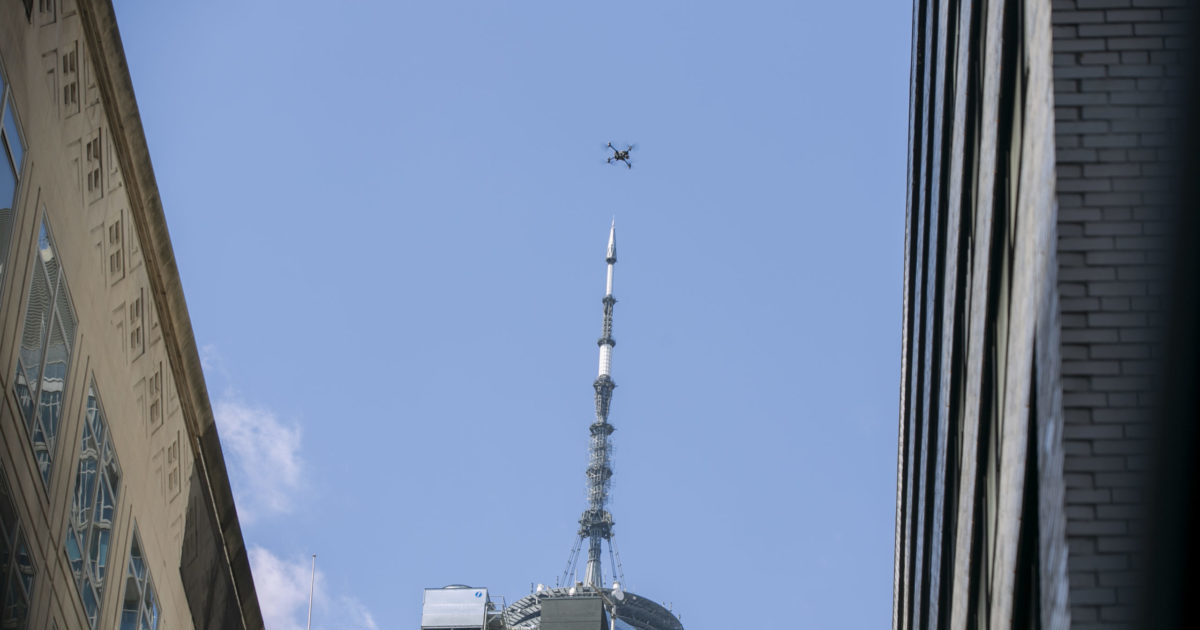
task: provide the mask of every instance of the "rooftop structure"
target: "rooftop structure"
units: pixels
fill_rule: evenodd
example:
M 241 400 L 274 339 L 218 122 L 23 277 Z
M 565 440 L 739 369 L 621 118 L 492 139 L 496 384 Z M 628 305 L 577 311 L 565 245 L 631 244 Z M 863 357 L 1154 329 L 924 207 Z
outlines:
M 588 553 L 583 585 L 598 588 L 604 584 L 602 572 L 602 542 L 608 542 L 613 566 L 609 568 L 615 580 L 619 579 L 619 565 L 616 560 L 616 552 L 612 545 L 613 519 L 607 509 L 608 495 L 612 475 L 611 460 L 612 445 L 611 436 L 615 429 L 608 421 L 612 393 L 616 385 L 611 377 L 612 353 L 615 343 L 612 333 L 613 312 L 616 301 L 613 295 L 614 270 L 616 261 L 615 219 L 610 229 L 607 251 L 606 293 L 603 299 L 603 318 L 602 333 L 597 342 L 599 349 L 598 375 L 593 385 L 595 392 L 595 421 L 590 425 L 589 460 L 587 471 L 588 506 L 579 519 L 580 527 L 577 542 L 571 553 L 561 583 L 566 584 L 573 576 L 583 541 L 588 540 Z

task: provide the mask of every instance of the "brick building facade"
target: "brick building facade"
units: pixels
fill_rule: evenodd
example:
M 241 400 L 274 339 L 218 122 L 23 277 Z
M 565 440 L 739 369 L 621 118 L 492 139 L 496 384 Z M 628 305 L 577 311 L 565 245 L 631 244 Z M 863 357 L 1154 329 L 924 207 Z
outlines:
M 917 1 L 914 6 L 903 362 L 899 448 L 893 628 L 970 627 L 1119 628 L 1137 626 L 1145 576 L 1146 519 L 1157 368 L 1163 358 L 1163 289 L 1180 113 L 1177 83 L 1189 25 L 1181 0 Z
M 1134 621 L 1146 556 L 1141 546 L 1150 448 L 1153 381 L 1162 352 L 1160 348 L 1169 210 L 1175 196 L 1172 187 L 1178 94 L 1171 87 L 1180 69 L 1186 22 L 1179 2 L 1056 0 L 1053 17 L 1057 173 L 1059 289 L 1061 316 L 1066 503 L 1072 622 L 1078 627 L 1109 626 Z

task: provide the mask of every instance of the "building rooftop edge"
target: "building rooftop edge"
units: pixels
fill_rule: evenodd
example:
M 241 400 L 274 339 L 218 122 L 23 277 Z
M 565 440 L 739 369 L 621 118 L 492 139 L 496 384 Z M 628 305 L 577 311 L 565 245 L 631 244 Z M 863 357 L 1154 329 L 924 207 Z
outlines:
M 140 240 L 151 292 L 158 309 L 164 342 L 173 375 L 179 387 L 178 393 L 191 449 L 203 473 L 200 477 L 208 500 L 207 504 L 218 525 L 227 565 L 234 586 L 244 630 L 261 630 L 264 626 L 217 431 L 191 323 L 144 131 L 111 0 L 97 0 L 93 2 L 79 2 L 78 7 L 86 41 L 93 54 L 97 85 L 101 92 L 117 158 L 126 186 L 130 212 Z

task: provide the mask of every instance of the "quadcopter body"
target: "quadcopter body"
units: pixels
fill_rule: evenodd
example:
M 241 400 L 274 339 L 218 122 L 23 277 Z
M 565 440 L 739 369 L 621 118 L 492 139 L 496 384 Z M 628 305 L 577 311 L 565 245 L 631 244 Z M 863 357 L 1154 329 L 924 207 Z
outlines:
M 613 155 L 607 158 L 607 163 L 611 164 L 615 162 L 622 162 L 626 164 L 627 168 L 632 169 L 632 164 L 630 154 L 635 145 L 627 145 L 625 149 L 623 150 L 613 146 L 610 141 L 606 147 L 613 152 Z

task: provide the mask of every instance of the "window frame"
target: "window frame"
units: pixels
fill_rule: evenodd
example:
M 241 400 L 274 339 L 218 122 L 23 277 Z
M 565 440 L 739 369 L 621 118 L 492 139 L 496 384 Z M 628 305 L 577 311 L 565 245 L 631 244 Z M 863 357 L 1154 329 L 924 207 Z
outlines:
M 137 524 L 133 524 L 131 540 L 125 568 L 122 577 L 125 583 L 125 587 L 121 602 L 121 607 L 116 626 L 121 630 L 138 630 L 144 617 L 150 613 L 149 624 L 150 630 L 158 630 L 162 616 L 162 610 L 161 601 L 156 589 L 145 551 L 145 547 L 141 542 Z M 133 627 L 127 626 L 125 616 L 128 611 L 126 604 L 129 600 L 129 591 L 131 578 L 138 589 L 138 607 L 134 614 Z M 144 577 L 139 577 L 133 567 L 134 548 L 139 550 L 138 556 L 140 560 Z M 147 607 L 147 591 L 152 595 L 150 599 L 153 606 L 153 613 Z
M 26 437 L 33 451 L 43 491 L 48 491 L 59 449 L 58 438 L 62 424 L 62 408 L 65 404 L 78 330 L 78 318 L 74 308 L 62 263 L 61 254 L 55 242 L 46 209 L 43 204 L 36 242 L 40 244 L 43 232 L 57 262 L 56 279 L 46 278 L 54 283 L 48 293 L 46 326 L 39 336 L 38 363 L 33 382 L 27 379 L 28 366 L 24 365 L 21 354 L 23 349 L 19 344 L 14 358 L 12 390 L 17 400 L 18 413 L 26 431 Z M 58 417 L 51 430 L 47 431 L 41 416 L 43 385 L 50 356 L 49 347 L 56 325 L 61 332 L 66 350 L 60 395 Z M 31 303 L 29 294 L 39 269 L 36 259 L 30 269 L 30 283 L 24 304 L 20 337 L 25 338 L 25 329 L 29 321 Z M 49 444 L 46 449 L 48 459 L 45 471 L 41 469 L 41 463 L 37 461 L 38 451 L 35 435 L 39 428 Z M 63 327 L 58 306 L 64 302 L 72 321 L 70 336 Z M 26 406 L 18 389 L 22 383 L 26 385 L 30 410 Z M 37 258 L 41 249 L 35 245 L 31 254 Z
M 19 583 L 25 600 L 25 607 L 23 617 L 15 627 L 18 630 L 27 630 L 34 595 L 38 570 L 37 562 L 30 551 L 29 539 L 25 536 L 16 505 L 11 502 L 12 495 L 11 486 L 0 469 L 0 501 L 5 502 L 6 511 L 11 515 L 12 525 L 5 524 L 0 517 L 0 533 L 3 537 L 3 544 L 9 547 L 9 562 L 0 563 L 0 584 L 3 588 L 0 592 L 0 623 L 5 622 L 10 605 L 8 598 L 9 584 Z M 20 555 L 15 550 L 25 547 L 25 556 L 30 567 L 28 581 L 18 579 L 19 564 L 16 560 Z
M 14 178 L 14 184 L 10 210 L 11 216 L 8 235 L 0 234 L 0 297 L 3 297 L 3 288 L 9 265 L 7 260 L 11 253 L 11 245 L 14 228 L 17 224 L 16 217 L 22 190 L 23 165 L 27 151 L 27 145 L 22 128 L 21 119 L 13 101 L 11 85 L 4 67 L 4 61 L 0 58 L 0 158 L 8 162 L 0 162 L 0 169 L 10 165 Z M 16 142 L 20 145 L 21 159 L 17 160 L 11 149 L 10 132 L 4 124 L 5 117 L 10 114 L 12 116 Z
M 103 607 L 106 585 L 112 575 L 111 554 L 122 487 L 123 474 L 111 435 L 111 427 L 93 374 L 89 382 L 88 401 L 85 405 L 79 435 L 80 448 L 71 508 L 66 529 L 63 551 L 67 558 L 90 627 L 96 628 Z M 115 472 L 115 482 L 108 482 L 112 515 L 108 521 L 107 542 L 102 544 L 102 556 L 103 575 L 97 576 L 92 569 L 92 546 L 96 540 L 97 524 L 102 520 L 96 516 L 100 513 L 104 487 L 110 463 Z M 89 429 L 91 441 L 96 442 L 95 477 L 89 493 L 91 498 L 87 519 L 76 520 L 79 513 L 78 500 L 80 496 L 79 484 L 82 476 Z M 85 589 L 90 589 L 94 608 L 89 612 Z M 103 435 L 99 437 L 92 425 L 99 423 L 102 427 Z M 94 406 L 96 419 L 88 419 Z M 72 557 L 71 542 L 78 557 Z

